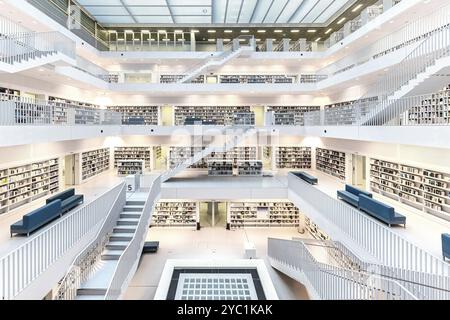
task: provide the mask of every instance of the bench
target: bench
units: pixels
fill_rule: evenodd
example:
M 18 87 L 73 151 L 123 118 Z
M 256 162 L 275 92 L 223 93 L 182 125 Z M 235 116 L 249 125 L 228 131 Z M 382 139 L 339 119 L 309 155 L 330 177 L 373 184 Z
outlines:
M 302 171 L 300 172 L 292 172 L 294 175 L 307 182 L 313 185 L 318 183 L 318 179 L 317 178 L 313 176 L 308 174 L 308 173 Z
M 145 119 L 142 117 L 130 117 L 126 120 L 125 120 L 123 124 L 128 125 L 145 125 Z
M 450 234 L 446 233 L 445 233 L 441 235 L 442 243 L 442 249 L 444 261 L 446 258 L 450 259 Z
M 10 226 L 10 232 L 11 238 L 15 234 L 25 234 L 28 236 L 34 231 L 53 220 L 62 215 L 61 206 L 61 200 L 56 200 L 50 203 L 49 203 L 44 206 L 37 209 L 23 216 L 21 220 L 15 223 Z
M 148 241 L 144 243 L 143 249 L 142 253 L 156 253 L 159 247 L 159 241 Z
M 406 217 L 396 212 L 395 212 L 394 208 L 374 199 L 367 196 L 363 194 L 359 194 L 359 208 L 363 211 L 376 218 L 386 223 L 391 227 L 391 225 L 404 225 L 406 228 Z
M 64 213 L 68 211 L 82 203 L 83 203 L 84 199 L 84 195 L 75 195 L 75 189 L 72 188 L 57 194 L 47 199 L 46 202 L 47 204 L 59 199 L 60 201 L 61 199 L 61 209 L 62 213 Z
M 362 194 L 368 197 L 372 198 L 372 194 L 363 190 L 354 187 L 349 185 L 345 185 L 345 190 L 341 190 L 337 191 L 337 199 L 341 199 L 350 204 L 356 207 L 359 207 L 359 195 Z

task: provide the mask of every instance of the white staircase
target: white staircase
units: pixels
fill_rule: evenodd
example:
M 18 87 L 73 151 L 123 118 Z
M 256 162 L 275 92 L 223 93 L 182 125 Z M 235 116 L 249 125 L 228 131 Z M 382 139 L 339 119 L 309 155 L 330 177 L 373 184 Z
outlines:
M 223 132 L 226 136 L 226 142 L 222 145 L 214 145 L 214 143 L 198 152 L 193 156 L 178 164 L 178 165 L 164 173 L 161 180 L 164 182 L 172 178 L 186 169 L 190 166 L 200 161 L 214 152 L 226 152 L 239 145 L 243 141 L 257 132 L 253 127 L 228 127 L 223 130 Z M 197 143 L 194 142 L 194 146 L 198 145 L 202 146 L 202 136 L 201 140 Z
M 77 289 L 76 300 L 95 300 L 104 299 L 110 283 L 112 279 L 120 259 L 123 253 L 129 245 L 135 234 L 137 226 L 140 220 L 145 203 L 145 201 L 128 200 L 124 207 L 108 240 L 101 254 L 101 258 L 96 264 L 93 271 L 88 279 Z

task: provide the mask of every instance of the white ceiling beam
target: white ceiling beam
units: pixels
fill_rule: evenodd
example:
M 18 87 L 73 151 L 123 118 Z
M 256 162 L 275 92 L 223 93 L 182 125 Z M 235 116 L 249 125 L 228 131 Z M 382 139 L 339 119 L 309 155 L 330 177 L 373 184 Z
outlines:
M 126 4 L 122 1 L 124 0 L 119 0 L 122 5 L 129 15 L 133 20 L 136 24 L 138 22 L 134 16 L 128 8 Z
M 297 8 L 289 18 L 287 21 L 287 23 L 291 23 L 292 19 L 298 14 L 303 7 L 304 5 L 307 1 L 308 0 L 303 0 L 298 6 Z
M 226 0 L 226 6 L 225 8 L 224 21 L 222 22 L 227 23 L 227 16 L 228 12 L 229 0 Z
M 237 23 L 239 23 L 242 10 L 243 6 L 244 0 L 241 0 L 240 8 L 239 11 L 237 19 Z
M 328 4 L 329 5 L 325 7 L 317 16 L 314 20 L 312 20 L 313 23 L 329 9 L 336 1 L 337 0 L 333 0 Z
M 166 4 L 168 9 L 173 23 L 176 23 L 172 10 L 171 6 L 169 2 L 169 0 L 165 0 Z
M 260 0 L 257 0 L 257 1 L 254 7 L 252 14 L 250 18 L 249 23 L 252 23 L 255 13 L 258 10 L 255 10 L 259 7 L 260 3 Z
M 274 1 L 275 0 L 272 0 L 262 20 L 262 23 L 264 23 L 267 16 L 269 12 L 273 5 Z
M 278 23 L 277 22 L 279 19 L 282 13 L 283 13 L 289 2 L 289 0 L 287 0 L 284 5 L 282 9 L 279 13 L 274 22 L 274 23 Z
M 303 17 L 300 22 L 301 24 L 307 16 L 313 11 L 311 10 L 314 10 L 321 0 L 317 0 L 315 4 L 312 7 Z

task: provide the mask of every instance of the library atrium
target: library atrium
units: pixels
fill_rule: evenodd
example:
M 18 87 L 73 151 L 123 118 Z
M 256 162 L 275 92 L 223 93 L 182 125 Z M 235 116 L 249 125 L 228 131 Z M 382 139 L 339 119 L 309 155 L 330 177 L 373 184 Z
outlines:
M 450 80 L 450 2 L 446 0 L 0 0 L 0 300 L 450 300 Z

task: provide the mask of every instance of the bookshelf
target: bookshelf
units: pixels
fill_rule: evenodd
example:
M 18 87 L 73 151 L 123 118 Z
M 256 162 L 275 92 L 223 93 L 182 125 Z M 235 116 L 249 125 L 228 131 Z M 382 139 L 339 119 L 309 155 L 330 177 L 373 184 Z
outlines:
M 273 84 L 292 83 L 296 83 L 296 76 L 292 75 L 219 75 L 219 82 L 227 84 L 234 83 L 238 83 L 242 84 L 246 83 L 253 84 Z
M 217 125 L 229 125 L 233 124 L 233 117 L 235 113 L 251 113 L 250 106 L 175 106 L 175 126 L 184 125 L 186 118 L 191 118 L 200 119 L 203 121 L 213 123 Z
M 228 208 L 229 220 L 231 229 L 236 229 L 246 227 L 296 227 L 299 223 L 299 211 L 291 202 L 230 202 Z
M 85 152 L 81 152 L 81 180 L 84 181 L 110 169 L 110 149 L 108 148 L 99 149 Z
M 378 97 L 363 98 L 365 99 L 347 101 L 326 105 L 324 107 L 326 114 L 326 125 L 346 124 L 350 125 L 354 123 L 358 120 L 360 115 L 356 113 L 354 108 L 356 104 L 364 105 L 365 103 L 368 106 L 372 103 L 378 100 Z
M 161 201 L 156 204 L 155 211 L 152 216 L 151 227 L 196 227 L 198 219 L 199 213 L 199 206 L 197 202 L 164 201 Z
M 407 113 L 408 124 L 412 125 L 419 124 L 450 124 L 450 84 L 447 87 L 440 91 L 436 93 L 431 94 L 427 99 L 422 100 L 420 105 L 414 106 L 409 109 Z
M 276 164 L 277 168 L 282 169 L 286 168 L 291 169 L 311 169 L 311 147 L 297 147 L 283 146 L 281 147 L 277 147 L 275 151 L 276 152 L 275 157 Z
M 183 79 L 184 75 L 160 75 L 160 83 L 168 84 L 169 83 L 177 83 Z M 196 83 L 200 84 L 201 83 L 205 83 L 205 76 L 203 75 L 201 75 L 196 78 L 190 81 L 190 83 Z
M 262 176 L 263 163 L 259 160 L 239 160 L 237 161 L 237 165 L 238 175 L 241 176 Z
M 108 110 L 122 113 L 122 123 L 127 124 L 130 122 L 130 118 L 136 118 L 143 119 L 145 125 L 158 125 L 158 121 L 159 107 L 157 106 L 107 106 Z
M 114 167 L 117 168 L 118 166 L 118 162 L 124 160 L 143 160 L 146 169 L 151 167 L 151 147 L 130 146 L 132 147 L 114 147 Z
M 138 174 L 142 174 L 145 170 L 144 161 L 142 160 L 118 160 L 117 163 L 117 171 L 119 176 L 125 176 Z
M 316 148 L 316 169 L 318 170 L 345 181 L 346 161 L 346 153 L 328 149 Z
M 205 147 L 177 147 L 171 146 L 169 149 L 169 165 L 171 169 L 188 159 L 192 157 L 197 153 L 201 151 Z M 195 169 L 207 169 L 207 165 L 206 158 L 202 159 L 188 168 Z
M 414 166 L 372 158 L 370 161 L 370 186 L 372 191 L 383 195 L 428 213 L 450 221 L 450 173 L 446 173 Z
M 57 157 L 49 160 L 35 162 L 13 167 L 0 169 L 0 215 L 18 207 L 44 196 L 57 192 L 59 189 L 59 161 Z
M 211 176 L 233 176 L 233 169 L 234 165 L 232 160 L 209 160 L 208 162 L 207 160 L 208 175 Z
M 316 111 L 320 111 L 320 106 L 269 106 L 268 109 L 269 112 L 274 112 L 274 119 L 275 125 L 304 125 L 304 113 L 309 112 Z
M 321 240 L 330 240 L 330 237 L 323 231 L 312 221 L 307 217 L 305 215 L 305 229 L 311 234 L 314 239 Z

